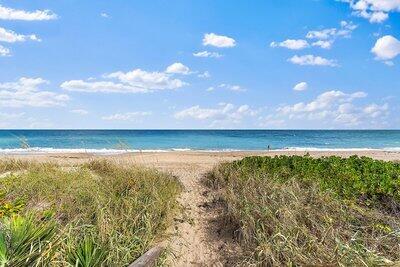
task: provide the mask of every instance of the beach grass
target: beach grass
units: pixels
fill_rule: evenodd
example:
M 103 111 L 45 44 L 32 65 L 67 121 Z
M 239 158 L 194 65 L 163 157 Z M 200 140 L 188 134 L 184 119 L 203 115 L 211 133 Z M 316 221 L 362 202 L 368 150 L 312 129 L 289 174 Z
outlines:
M 181 190 L 181 185 L 175 177 L 161 172 L 132 165 L 126 166 L 103 160 L 94 160 L 84 164 L 65 167 L 51 163 L 32 163 L 24 161 L 9 160 L 0 162 L 0 171 L 5 173 L 0 181 L 0 266 L 48 265 L 53 266 L 127 266 L 149 249 L 153 245 L 165 238 L 164 233 L 178 207 L 176 199 Z
M 316 158 L 296 156 L 280 156 L 278 157 L 250 157 L 230 163 L 223 163 L 214 168 L 207 176 L 205 181 L 214 191 L 215 197 L 220 200 L 225 212 L 222 216 L 225 223 L 224 227 L 234 227 L 233 234 L 243 251 L 236 265 L 243 266 L 355 266 L 376 266 L 400 264 L 400 164 L 375 160 L 369 158 L 353 156 L 349 158 L 331 157 Z

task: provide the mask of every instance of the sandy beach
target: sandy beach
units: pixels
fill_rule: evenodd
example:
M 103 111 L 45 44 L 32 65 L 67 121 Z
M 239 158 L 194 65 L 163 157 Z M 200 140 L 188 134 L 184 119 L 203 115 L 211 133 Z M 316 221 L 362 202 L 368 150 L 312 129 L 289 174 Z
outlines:
M 212 200 L 206 187 L 201 182 L 203 175 L 219 162 L 236 160 L 247 156 L 256 155 L 270 156 L 283 155 L 304 155 L 308 152 L 312 157 L 330 156 L 334 155 L 344 157 L 354 155 L 371 157 L 375 159 L 390 161 L 400 161 L 400 152 L 394 152 L 378 150 L 366 150 L 362 151 L 280 151 L 258 152 L 170 152 L 148 153 L 130 153 L 115 155 L 75 154 L 37 154 L 15 155 L 2 155 L 1 159 L 10 158 L 43 162 L 56 162 L 62 165 L 71 165 L 84 162 L 92 159 L 105 158 L 123 164 L 137 164 L 156 168 L 162 171 L 169 172 L 178 177 L 185 189 L 179 199 L 183 212 L 174 219 L 174 223 L 169 232 L 168 246 L 173 252 L 168 260 L 175 266 L 208 266 L 212 264 L 217 267 L 226 263 L 224 257 L 227 253 L 232 254 L 232 250 L 238 249 L 229 238 L 225 238 L 217 224 L 216 220 L 219 210 L 210 209 L 209 204 Z
M 70 164 L 83 162 L 92 159 L 104 158 L 124 162 L 133 162 L 139 164 L 143 164 L 147 166 L 164 167 L 171 170 L 175 169 L 182 164 L 192 164 L 205 165 L 207 168 L 221 161 L 229 161 L 239 159 L 248 156 L 268 156 L 291 155 L 304 155 L 308 154 L 313 157 L 332 156 L 348 157 L 354 155 L 365 156 L 380 160 L 393 161 L 400 160 L 400 151 L 374 150 L 338 150 L 314 151 L 273 150 L 269 151 L 248 151 L 226 152 L 213 152 L 191 151 L 152 152 L 111 154 L 107 155 L 103 154 L 81 153 L 38 153 L 16 154 L 4 154 L 0 155 L 0 159 L 10 158 L 28 160 L 35 160 L 41 162 L 49 161 L 56 162 L 63 164 Z

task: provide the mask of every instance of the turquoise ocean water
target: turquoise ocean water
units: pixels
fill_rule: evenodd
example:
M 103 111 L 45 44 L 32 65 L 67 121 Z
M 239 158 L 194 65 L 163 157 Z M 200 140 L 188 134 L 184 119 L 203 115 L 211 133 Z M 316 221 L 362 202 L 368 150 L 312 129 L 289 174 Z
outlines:
M 0 130 L 0 153 L 23 153 L 46 152 L 85 152 L 116 153 L 122 151 L 159 151 L 182 150 L 222 151 L 239 150 L 265 150 L 269 145 L 271 149 L 281 150 L 285 149 L 300 150 L 329 150 L 336 149 L 340 150 L 363 149 L 382 149 L 394 151 L 400 151 L 400 130 Z

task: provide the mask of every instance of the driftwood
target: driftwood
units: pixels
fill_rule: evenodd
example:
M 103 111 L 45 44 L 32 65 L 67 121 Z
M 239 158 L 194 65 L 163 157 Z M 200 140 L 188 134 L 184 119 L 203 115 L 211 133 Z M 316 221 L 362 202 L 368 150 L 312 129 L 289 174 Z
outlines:
M 141 256 L 131 264 L 127 267 L 151 267 L 155 266 L 158 258 L 164 249 L 164 246 L 162 245 L 157 245 L 149 250 L 144 254 Z

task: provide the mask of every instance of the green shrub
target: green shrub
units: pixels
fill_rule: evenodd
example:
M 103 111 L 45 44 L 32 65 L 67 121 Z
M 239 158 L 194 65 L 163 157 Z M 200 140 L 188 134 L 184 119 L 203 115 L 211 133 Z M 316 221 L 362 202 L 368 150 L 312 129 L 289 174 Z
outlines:
M 154 243 L 163 239 L 163 232 L 169 224 L 177 207 L 176 199 L 182 189 L 178 180 L 170 175 L 153 170 L 134 166 L 124 166 L 106 161 L 93 161 L 82 165 L 62 167 L 54 164 L 27 164 L 23 172 L 19 171 L 10 174 L 0 180 L 0 189 L 3 193 L 2 203 L 15 208 L 5 211 L 5 205 L 0 210 L 1 216 L 6 217 L 16 213 L 22 216 L 29 213 L 42 220 L 49 220 L 55 223 L 57 235 L 60 241 L 50 261 L 57 265 L 96 266 L 126 266 L 132 262 L 150 248 Z
M 24 217 L 17 215 L 15 215 L 9 218 L 3 217 L 1 221 L 0 238 L 0 266 L 32 266 L 43 265 L 47 263 L 52 254 L 52 245 L 55 241 L 54 237 L 56 230 L 56 226 L 54 222 L 48 221 L 38 221 L 31 214 Z
M 396 163 L 378 161 L 367 158 L 352 157 L 347 159 L 336 157 L 315 159 L 310 157 L 288 156 L 273 157 L 249 157 L 239 161 L 219 165 L 207 176 L 206 183 L 216 190 L 217 197 L 221 198 L 226 208 L 225 221 L 231 225 L 237 225 L 236 235 L 244 251 L 239 265 L 288 266 L 317 265 L 348 266 L 377 266 L 400 261 L 400 222 L 396 207 L 399 207 L 400 165 Z M 388 202 L 392 203 L 389 208 Z

